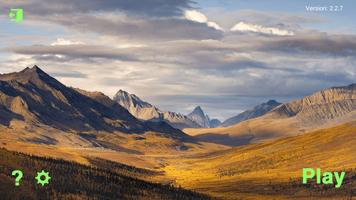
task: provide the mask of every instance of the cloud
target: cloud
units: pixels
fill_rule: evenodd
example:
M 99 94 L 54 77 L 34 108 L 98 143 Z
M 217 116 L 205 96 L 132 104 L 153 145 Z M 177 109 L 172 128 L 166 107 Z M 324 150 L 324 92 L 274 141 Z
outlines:
M 131 54 L 126 52 L 121 49 L 102 46 L 90 45 L 48 45 L 50 46 L 42 45 L 33 45 L 29 46 L 21 46 L 9 48 L 5 49 L 11 51 L 18 54 L 29 55 L 35 55 L 39 56 L 38 59 L 42 59 L 51 60 L 51 58 L 59 59 L 63 59 L 67 60 L 69 58 L 73 59 L 78 58 L 101 58 L 121 60 L 130 61 L 137 61 L 137 58 Z
M 57 40 L 56 41 L 51 43 L 50 45 L 52 46 L 61 45 L 80 45 L 85 43 L 78 41 L 73 41 L 62 38 L 57 38 Z
M 66 71 L 68 72 L 50 72 L 50 75 L 58 78 L 59 77 L 74 78 L 85 78 L 89 77 L 87 75 L 77 71 L 68 71 L 70 72 Z
M 195 39 L 199 40 L 206 39 L 217 39 L 222 38 L 222 32 L 218 30 L 211 28 L 207 24 L 199 23 L 180 18 L 151 18 L 132 16 L 114 13 L 104 13 L 106 14 L 86 15 L 87 14 L 79 15 L 74 15 L 69 17 L 65 15 L 51 16 L 46 17 L 46 22 L 62 25 L 68 29 L 86 33 L 96 33 L 102 35 L 114 36 L 118 38 L 136 41 L 149 41 L 176 40 Z M 36 21 L 40 21 L 44 20 L 42 15 L 31 18 Z
M 243 22 L 239 22 L 230 29 L 232 31 L 246 32 L 250 32 L 266 34 L 271 35 L 286 36 L 290 36 L 294 35 L 294 32 L 287 30 L 271 27 L 267 27 L 255 24 L 252 24 Z
M 120 89 L 124 89 L 143 97 L 165 110 L 172 110 L 184 113 L 188 113 L 193 105 L 201 104 L 210 116 L 225 118 L 272 98 L 279 100 L 297 98 L 323 88 L 338 85 L 346 85 L 356 79 L 356 35 L 336 35 L 303 28 L 302 23 L 312 23 L 313 19 L 308 15 L 254 11 L 210 12 L 204 9 L 204 14 L 190 7 L 189 1 L 126 1 L 103 1 L 57 1 L 45 4 L 37 0 L 27 1 L 2 1 L 0 5 L 21 3 L 26 11 L 26 21 L 22 27 L 26 30 L 40 32 L 46 37 L 36 39 L 20 37 L 4 32 L 2 37 L 9 41 L 4 43 L 0 52 L 0 72 L 10 72 L 35 63 L 67 85 L 84 89 L 101 91 L 110 96 Z M 60 31 L 46 35 L 47 27 L 55 27 Z M 228 31 L 237 22 L 244 22 L 238 25 L 234 31 Z M 9 38 L 16 39 L 16 43 L 12 42 Z
M 39 15 L 43 16 L 52 15 L 59 15 L 78 14 L 82 13 L 105 12 L 118 11 L 136 15 L 151 16 L 163 17 L 172 16 L 180 16 L 184 10 L 192 7 L 193 2 L 189 0 L 145 0 L 144 2 L 140 0 L 89 0 L 91 1 L 83 0 L 60 0 L 62 1 L 55 0 L 51 0 L 44 2 L 40 0 L 27 0 L 25 1 L 3 1 L 0 3 L 0 7 L 7 9 L 14 6 L 21 7 L 30 15 Z
M 185 10 L 191 9 L 194 2 L 190 0 L 148 0 L 143 2 L 139 0 L 104 0 L 106 1 L 96 0 L 91 1 L 79 0 L 73 1 L 69 0 L 59 1 L 52 0 L 45 3 L 39 0 L 30 0 L 28 1 L 4 1 L 0 2 L 0 7 L 7 9 L 13 7 L 22 7 L 26 12 L 26 22 L 34 24 L 56 24 L 65 27 L 69 31 L 74 31 L 114 36 L 132 40 L 143 40 L 148 41 L 165 40 L 188 39 L 217 39 L 222 37 L 221 33 L 214 28 L 219 28 L 213 23 L 198 23 L 185 19 L 183 15 Z
M 209 27 L 211 27 L 217 30 L 225 31 L 217 24 L 218 23 L 212 21 L 208 21 L 208 18 L 202 13 L 196 10 L 186 10 L 184 14 L 184 15 L 186 19 L 200 23 L 204 23 L 205 24 Z
M 101 91 L 111 96 L 119 89 L 127 90 L 145 98 L 163 109 L 187 113 L 189 106 L 200 104 L 207 110 L 208 114 L 221 119 L 231 116 L 242 110 L 272 98 L 279 100 L 297 98 L 323 88 L 336 85 L 346 85 L 356 79 L 356 75 L 351 73 L 355 71 L 356 57 L 332 57 L 321 54 L 313 57 L 303 54 L 285 51 L 271 51 L 248 48 L 241 52 L 236 52 L 240 47 L 237 42 L 205 41 L 174 41 L 160 43 L 155 46 L 119 49 L 108 46 L 75 45 L 39 46 L 22 46 L 11 50 L 19 54 L 30 55 L 29 61 L 44 68 L 65 84 L 89 90 L 96 90 Z M 68 74 L 55 74 L 69 71 L 76 71 L 86 75 L 86 79 Z M 77 60 L 63 60 L 53 57 L 57 54 L 73 57 Z M 53 55 L 44 61 L 37 56 Z M 242 98 L 251 104 L 238 105 Z M 264 38 L 265 48 L 269 47 L 266 41 L 271 41 L 271 38 Z M 127 55 L 133 56 L 130 60 L 120 58 Z M 2 65 L 8 69 L 19 62 L 13 62 L 10 66 Z M 176 96 L 184 96 L 177 101 Z M 256 37 L 249 36 L 250 40 Z M 166 98 L 161 98 L 163 94 Z
M 228 10 L 220 8 L 211 8 L 205 11 L 211 20 L 216 22 L 220 25 L 226 29 L 230 28 L 236 24 L 236 22 L 242 22 L 254 24 L 258 24 L 264 26 L 273 27 L 279 25 L 283 25 L 290 28 L 292 30 L 300 28 L 301 25 L 308 24 L 318 24 L 327 22 L 326 18 L 314 13 L 307 13 L 275 12 L 268 11 L 250 10 Z
M 13 7 L 22 7 L 26 12 L 26 19 L 27 23 L 40 24 L 55 24 L 63 26 L 70 31 L 74 30 L 79 32 L 94 33 L 102 35 L 109 35 L 132 40 L 136 40 L 154 41 L 159 40 L 204 39 L 218 39 L 222 37 L 221 28 L 216 22 L 208 21 L 201 23 L 185 19 L 184 16 L 186 10 L 190 10 L 195 3 L 190 0 L 148 0 L 143 2 L 139 0 L 107 0 L 103 1 L 99 0 L 88 1 L 82 0 L 71 1 L 71 0 L 58 1 L 52 0 L 46 4 L 39 0 L 31 0 L 27 1 L 4 1 L 0 3 L 0 7 L 8 8 Z
M 311 33 L 310 32 L 294 37 L 290 37 L 277 39 L 269 41 L 260 46 L 260 51 L 279 51 L 287 53 L 293 53 L 306 54 L 310 55 L 310 53 L 317 54 L 322 54 L 338 56 L 356 56 L 356 36 L 352 35 L 327 35 L 329 34 L 315 32 Z
M 184 15 L 186 19 L 193 21 L 195 21 L 201 23 L 206 23 L 208 20 L 208 18 L 202 13 L 195 10 L 187 10 Z

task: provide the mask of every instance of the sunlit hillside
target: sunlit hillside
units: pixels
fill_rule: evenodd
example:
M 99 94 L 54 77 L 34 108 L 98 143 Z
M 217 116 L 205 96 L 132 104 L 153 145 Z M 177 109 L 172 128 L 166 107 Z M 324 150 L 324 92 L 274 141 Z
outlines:
M 344 186 L 340 190 L 336 190 L 331 187 L 322 193 L 316 188 L 309 190 L 301 184 L 301 176 L 302 168 L 307 167 L 321 168 L 324 170 L 339 170 L 351 171 L 355 169 L 356 165 L 356 158 L 355 154 L 356 148 L 356 121 L 335 127 L 321 130 L 302 135 L 286 138 L 266 143 L 249 145 L 228 150 L 186 158 L 183 160 L 172 160 L 170 165 L 164 169 L 167 175 L 176 178 L 176 184 L 188 188 L 218 196 L 229 198 L 247 197 L 256 198 L 260 197 L 266 199 L 269 195 L 272 199 L 289 197 L 293 199 L 298 197 L 303 198 L 313 196 L 316 198 L 326 198 L 335 197 L 344 198 L 352 193 L 356 192 L 354 173 L 346 173 L 351 181 Z

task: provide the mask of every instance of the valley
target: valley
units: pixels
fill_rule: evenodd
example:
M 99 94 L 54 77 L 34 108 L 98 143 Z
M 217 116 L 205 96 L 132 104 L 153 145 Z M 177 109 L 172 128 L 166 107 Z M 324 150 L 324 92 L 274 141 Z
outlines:
M 322 198 L 322 195 L 318 196 L 316 190 L 309 190 L 301 185 L 302 169 L 305 167 L 317 168 L 318 167 L 332 171 L 344 170 L 351 171 L 355 170 L 356 166 L 356 158 L 354 155 L 356 144 L 356 121 L 331 128 L 323 129 L 297 136 L 293 136 L 264 143 L 247 145 L 231 149 L 189 157 L 184 159 L 172 160 L 172 165 L 165 167 L 165 171 L 168 176 L 175 177 L 178 185 L 229 199 L 233 195 L 236 199 L 248 196 L 252 199 L 263 198 L 259 195 L 262 195 L 264 199 L 276 199 L 279 194 L 281 199 L 288 198 L 292 199 L 299 198 L 308 198 L 304 194 L 314 193 L 315 198 Z M 355 192 L 356 188 L 354 184 L 355 180 L 353 176 L 352 183 L 348 183 L 347 188 L 352 188 L 348 192 Z M 334 198 L 346 198 L 337 195 L 339 191 L 330 187 L 334 194 Z M 278 190 L 272 188 L 280 186 L 285 185 L 284 190 Z M 354 193 L 350 193 L 345 196 L 353 194 Z
M 151 195 L 153 199 L 207 199 L 211 198 L 232 199 L 304 199 L 308 198 L 323 199 L 343 199 L 351 197 L 356 193 L 356 159 L 354 155 L 356 144 L 356 85 L 329 88 L 298 100 L 282 104 L 272 101 L 257 106 L 241 115 L 235 125 L 214 127 L 212 121 L 198 105 L 190 115 L 172 114 L 172 118 L 154 118 L 173 112 L 161 111 L 152 105 L 139 99 L 136 95 L 129 94 L 122 91 L 116 95 L 117 102 L 99 92 L 91 92 L 65 86 L 36 66 L 18 72 L 0 75 L 0 140 L 1 156 L 14 158 L 15 163 L 7 163 L 6 158 L 1 161 L 3 184 L 8 184 L 10 177 L 5 171 L 13 167 L 21 167 L 32 173 L 26 162 L 35 163 L 40 166 L 48 166 L 52 169 L 60 168 L 62 173 L 66 173 L 66 166 L 72 166 L 76 169 L 88 171 L 92 174 L 80 188 L 80 193 L 73 190 L 59 191 L 64 183 L 62 178 L 52 189 L 57 196 L 74 196 L 80 199 L 91 195 L 85 191 L 91 189 L 90 181 L 98 185 L 96 177 L 111 177 L 108 183 L 112 189 L 123 185 L 122 180 L 133 180 L 134 199 L 144 199 Z M 336 189 L 331 186 L 321 186 L 312 181 L 305 185 L 301 184 L 302 168 L 321 168 L 327 171 L 346 171 L 343 186 Z M 183 120 L 182 130 L 172 127 L 175 119 Z M 34 186 L 27 182 L 24 191 L 32 191 Z M 106 196 L 100 193 L 99 198 L 114 199 L 118 196 Z M 31 192 L 31 199 L 41 194 Z M 130 199 L 130 194 L 123 193 L 124 198 Z M 195 126 L 187 128 L 187 123 Z M 24 164 L 16 160 L 25 160 Z M 79 178 L 85 178 L 83 172 Z

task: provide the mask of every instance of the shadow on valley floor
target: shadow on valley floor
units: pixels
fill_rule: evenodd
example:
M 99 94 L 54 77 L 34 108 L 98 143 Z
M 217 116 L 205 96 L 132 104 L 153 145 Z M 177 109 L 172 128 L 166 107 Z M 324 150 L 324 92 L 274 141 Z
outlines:
M 55 139 L 47 136 L 42 135 L 41 137 L 43 138 L 35 137 L 31 138 L 21 139 L 19 140 L 21 141 L 37 144 L 54 145 L 58 143 L 59 142 Z
M 228 135 L 230 134 L 211 133 L 205 133 L 207 134 L 203 134 L 195 136 L 199 141 L 209 142 L 212 143 L 225 145 L 230 146 L 239 146 L 243 145 L 250 144 L 254 137 L 253 135 L 234 136 Z

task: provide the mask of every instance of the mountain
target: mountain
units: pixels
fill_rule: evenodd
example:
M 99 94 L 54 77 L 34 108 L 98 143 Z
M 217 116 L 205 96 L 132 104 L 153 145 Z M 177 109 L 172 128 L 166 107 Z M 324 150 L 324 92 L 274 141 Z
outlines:
M 122 90 L 120 90 L 114 95 L 113 100 L 129 111 L 134 116 L 139 119 L 151 121 L 164 121 L 174 127 L 179 129 L 186 128 L 196 128 L 200 126 L 186 116 L 178 113 L 167 111 L 161 111 L 156 107 L 142 100 L 134 94 L 131 94 Z
M 232 146 L 260 142 L 277 138 L 295 135 L 302 134 L 308 131 L 335 126 L 342 123 L 346 123 L 356 118 L 356 84 L 352 84 L 348 86 L 334 87 L 325 89 L 300 99 L 292 101 L 288 103 L 282 104 L 276 107 L 262 116 L 244 121 L 228 127 L 222 127 L 206 129 L 186 129 L 183 131 L 204 141 L 213 142 Z
M 158 121 L 163 120 L 163 116 L 161 111 L 159 111 L 159 109 L 152 105 L 142 100 L 134 94 L 129 94 L 128 92 L 121 90 L 120 90 L 114 95 L 113 100 L 125 108 L 133 115 L 140 119 L 147 120 L 156 120 Z
M 334 87 L 319 91 L 311 95 L 298 100 L 293 101 L 289 103 L 283 104 L 272 111 L 271 115 L 272 114 L 278 117 L 287 118 L 295 117 L 296 118 L 303 123 L 310 125 L 319 125 L 323 124 L 328 121 L 331 120 L 346 116 L 356 110 L 356 84 L 352 84 L 348 86 L 338 87 Z
M 201 107 L 199 106 L 198 106 L 194 108 L 194 109 L 191 113 L 187 115 L 190 119 L 200 125 L 200 127 L 207 128 L 211 128 L 218 127 L 221 123 L 218 119 L 214 119 L 210 120 L 209 116 L 205 114 Z
M 239 114 L 224 121 L 224 122 L 220 125 L 225 127 L 233 125 L 249 119 L 255 118 L 263 115 L 270 111 L 274 108 L 282 104 L 274 100 L 269 100 L 269 101 L 256 106 L 253 109 L 245 111 Z
M 211 119 L 209 123 L 210 124 L 210 128 L 213 128 L 217 127 L 221 125 L 221 121 L 217 119 Z
M 210 128 L 210 120 L 208 115 L 206 115 L 200 106 L 197 106 L 191 113 L 187 115 L 189 118 L 198 124 L 202 127 Z
M 116 131 L 128 133 L 140 133 L 148 131 L 168 132 L 173 135 L 185 135 L 181 132 L 171 127 L 167 124 L 158 124 L 141 122 L 134 117 L 124 108 L 111 100 L 102 93 L 92 93 L 77 89 L 67 87 L 47 74 L 37 66 L 31 68 L 27 68 L 19 72 L 0 75 L 0 125 L 11 128 L 15 128 L 19 126 L 35 127 L 44 126 L 66 131 L 82 132 L 93 131 L 101 131 L 112 132 Z

